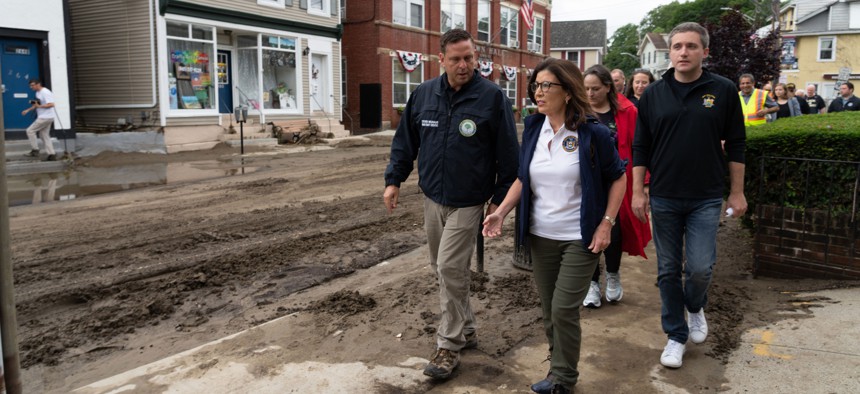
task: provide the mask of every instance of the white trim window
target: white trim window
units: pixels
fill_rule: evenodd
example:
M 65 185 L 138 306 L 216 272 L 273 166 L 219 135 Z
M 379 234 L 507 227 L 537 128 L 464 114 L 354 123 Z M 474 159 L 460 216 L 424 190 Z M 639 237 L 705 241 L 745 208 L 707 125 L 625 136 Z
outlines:
M 393 23 L 419 28 L 424 28 L 424 0 L 393 0 Z
M 831 36 L 829 37 L 819 37 L 818 44 L 818 57 L 817 61 L 835 61 L 836 49 L 836 37 Z
M 262 96 L 263 108 L 292 112 L 298 109 L 296 93 L 300 78 L 297 67 L 298 54 L 296 49 L 298 41 L 297 37 L 290 37 L 267 35 L 261 35 L 262 80 L 263 92 Z
M 257 0 L 257 4 L 260 5 L 271 7 L 275 8 L 284 9 L 286 4 L 284 0 Z
M 308 13 L 310 14 L 327 17 L 330 17 L 330 0 L 308 0 Z
M 171 111 L 198 110 L 216 110 L 217 85 L 214 83 L 217 79 L 215 68 L 216 59 L 212 57 L 216 54 L 215 47 L 215 27 L 176 21 L 166 20 L 166 27 L 169 94 L 169 106 Z
M 478 6 L 477 17 L 478 22 L 477 27 L 477 40 L 488 42 L 491 38 L 491 4 L 489 0 L 478 0 Z
M 407 72 L 400 63 L 399 59 L 396 57 L 392 59 L 392 90 L 393 88 L 392 102 L 394 106 L 406 105 L 410 95 L 423 81 L 423 62 L 419 62 L 420 64 L 411 72 Z
M 501 21 L 502 27 L 500 33 L 500 44 L 515 48 L 519 48 L 518 35 L 519 13 L 517 9 L 501 6 Z
M 462 29 L 466 29 L 466 3 L 461 0 L 441 0 L 440 13 L 440 18 L 441 22 L 440 31 L 443 33 L 455 28 Z
M 516 105 L 517 101 L 517 79 L 511 80 L 507 80 L 503 75 L 499 81 L 499 85 L 512 104 L 512 105 Z
M 542 46 L 544 39 L 544 19 L 535 17 L 534 22 L 534 29 L 527 31 L 527 40 L 528 50 L 533 52 L 542 53 L 543 51 Z

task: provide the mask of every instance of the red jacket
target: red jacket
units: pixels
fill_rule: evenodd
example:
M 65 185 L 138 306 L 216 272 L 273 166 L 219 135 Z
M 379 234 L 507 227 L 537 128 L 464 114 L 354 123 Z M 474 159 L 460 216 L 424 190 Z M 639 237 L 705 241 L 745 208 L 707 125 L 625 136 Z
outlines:
M 627 98 L 619 94 L 618 99 L 619 108 L 616 112 L 615 119 L 617 132 L 619 156 L 622 161 L 626 160 L 627 188 L 620 209 L 618 219 L 620 223 L 622 235 L 622 250 L 632 256 L 638 255 L 647 258 L 644 249 L 652 238 L 650 224 L 639 221 L 633 213 L 631 207 L 633 178 L 632 173 L 633 164 L 632 155 L 632 147 L 638 110 Z M 645 183 L 648 184 L 648 176 L 646 175 Z

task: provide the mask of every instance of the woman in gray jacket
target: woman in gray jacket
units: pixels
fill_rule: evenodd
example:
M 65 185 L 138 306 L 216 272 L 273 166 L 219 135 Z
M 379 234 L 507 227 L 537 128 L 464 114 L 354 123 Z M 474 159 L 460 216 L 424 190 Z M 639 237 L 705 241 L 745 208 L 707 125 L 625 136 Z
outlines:
M 797 101 L 796 97 L 788 97 L 788 90 L 785 83 L 778 83 L 774 88 L 774 92 L 779 109 L 776 113 L 776 117 L 777 119 L 802 115 L 799 102 Z

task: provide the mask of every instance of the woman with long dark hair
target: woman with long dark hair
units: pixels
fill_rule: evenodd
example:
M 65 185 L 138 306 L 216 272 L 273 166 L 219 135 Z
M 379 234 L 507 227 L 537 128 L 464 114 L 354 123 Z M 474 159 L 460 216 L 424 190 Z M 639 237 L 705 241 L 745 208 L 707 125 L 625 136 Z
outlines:
M 649 85 L 655 81 L 653 74 L 649 71 L 645 69 L 635 69 L 630 78 L 630 82 L 627 87 L 626 98 L 638 107 L 638 103 L 641 96 Z
M 635 218 L 631 208 L 632 186 L 632 146 L 638 110 L 629 100 L 615 92 L 615 87 L 609 70 L 601 65 L 594 65 L 584 72 L 584 83 L 590 105 L 600 123 L 609 128 L 615 142 L 615 146 L 622 161 L 626 163 L 627 190 L 621 205 L 617 222 L 612 229 L 610 246 L 603 252 L 606 272 L 605 299 L 609 302 L 619 302 L 623 296 L 623 288 L 621 284 L 620 267 L 622 252 L 626 252 L 632 256 L 637 255 L 646 257 L 644 250 L 651 238 L 650 225 Z M 594 272 L 588 294 L 583 303 L 587 307 L 597 308 L 601 306 L 600 277 L 600 266 Z
M 611 232 L 627 185 L 624 165 L 619 158 L 608 129 L 589 116 L 592 112 L 584 88 L 582 73 L 571 61 L 548 58 L 536 67 L 529 84 L 529 96 L 537 106 L 539 113 L 526 118 L 520 155 L 520 167 L 517 179 L 496 211 L 485 219 L 483 233 L 487 237 L 499 236 L 505 216 L 517 205 L 522 216 L 516 229 L 521 246 L 529 245 L 533 272 L 541 302 L 544 326 L 550 349 L 550 370 L 546 378 L 532 385 L 532 390 L 539 393 L 567 393 L 572 391 L 579 377 L 577 367 L 580 355 L 581 333 L 579 309 L 585 297 L 600 254 L 611 242 Z

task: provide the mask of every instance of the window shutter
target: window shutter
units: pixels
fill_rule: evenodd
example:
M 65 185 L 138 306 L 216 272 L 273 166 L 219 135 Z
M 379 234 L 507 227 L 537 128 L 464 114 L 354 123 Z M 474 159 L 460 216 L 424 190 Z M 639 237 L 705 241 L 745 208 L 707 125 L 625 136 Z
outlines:
M 285 0 L 285 5 L 289 7 L 292 7 L 293 3 L 293 0 Z
M 303 9 L 307 10 L 308 8 L 308 1 L 306 0 L 300 0 L 300 8 Z
M 339 0 L 331 0 L 330 9 L 332 17 L 333 16 L 337 16 L 338 14 Z

